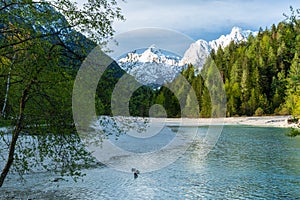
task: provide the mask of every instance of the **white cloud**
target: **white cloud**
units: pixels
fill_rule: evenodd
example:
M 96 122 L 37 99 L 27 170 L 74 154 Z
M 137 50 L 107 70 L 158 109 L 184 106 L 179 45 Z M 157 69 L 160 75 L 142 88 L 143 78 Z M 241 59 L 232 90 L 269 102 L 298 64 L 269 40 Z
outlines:
M 271 26 L 274 22 L 275 24 L 284 19 L 282 15 L 284 13 L 289 13 L 289 7 L 290 5 L 296 8 L 300 8 L 300 1 L 296 0 L 218 0 L 134 0 L 127 0 L 126 3 L 119 1 L 119 6 L 121 7 L 126 20 L 125 22 L 115 22 L 114 26 L 117 33 L 128 31 L 138 28 L 145 27 L 158 27 L 172 29 L 185 33 L 197 39 L 201 38 L 205 39 L 207 33 L 216 34 L 227 34 L 232 26 L 241 26 L 244 28 L 257 30 L 260 27 Z M 73 0 L 80 3 L 88 1 L 86 0 Z
M 149 1 L 137 0 L 128 0 L 128 3 L 120 3 L 120 7 L 123 8 L 123 12 L 126 18 L 126 22 L 119 22 L 115 23 L 115 27 L 118 32 L 127 31 L 139 27 L 164 27 L 187 33 L 197 30 L 201 30 L 205 32 L 219 32 L 227 28 L 234 26 L 243 26 L 246 28 L 257 29 L 261 27 L 269 26 L 284 19 L 282 15 L 283 12 L 289 12 L 289 5 L 300 7 L 300 3 L 295 1 L 260 1 L 256 0 L 248 1 L 239 0 L 213 1 L 202 0 L 198 1 L 182 1 L 166 0 L 162 1 L 154 0 Z

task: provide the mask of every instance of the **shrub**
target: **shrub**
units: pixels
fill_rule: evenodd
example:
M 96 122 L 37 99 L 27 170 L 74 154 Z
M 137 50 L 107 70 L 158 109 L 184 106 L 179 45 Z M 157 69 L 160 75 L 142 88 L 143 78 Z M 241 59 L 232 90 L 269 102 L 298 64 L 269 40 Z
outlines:
M 264 110 L 260 107 L 258 108 L 257 108 L 255 112 L 255 116 L 262 116 L 264 114 Z
M 298 128 L 291 128 L 291 129 L 286 135 L 291 137 L 295 137 L 299 135 L 300 135 L 300 127 Z
M 282 106 L 284 107 L 279 108 L 278 114 L 281 115 L 289 115 L 290 114 L 289 110 L 286 106 Z

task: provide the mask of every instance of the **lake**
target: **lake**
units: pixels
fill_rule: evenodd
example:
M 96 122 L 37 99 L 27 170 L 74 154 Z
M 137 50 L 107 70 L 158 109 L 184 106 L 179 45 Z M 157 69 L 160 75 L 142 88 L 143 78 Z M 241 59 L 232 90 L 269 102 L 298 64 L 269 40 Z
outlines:
M 16 175 L 11 174 L 1 190 L 0 199 L 8 195 L 17 199 L 117 199 L 299 199 L 300 195 L 300 138 L 291 138 L 284 135 L 288 129 L 244 126 L 225 126 L 221 135 L 216 145 L 205 158 L 198 156 L 199 146 L 195 141 L 181 157 L 171 164 L 161 169 L 147 173 L 142 172 L 138 178 L 134 179 L 132 173 L 120 172 L 108 167 L 102 167 L 85 170 L 86 176 L 77 182 L 71 180 L 54 182 L 52 181 L 56 176 L 50 173 L 39 173 L 29 174 L 24 177 L 27 181 L 23 183 L 18 180 Z M 147 145 L 136 145 L 136 141 L 130 143 L 128 136 L 120 136 L 118 143 L 129 149 L 143 152 Z M 161 137 L 152 140 L 150 147 L 159 144 L 164 145 L 164 140 L 168 141 L 173 133 L 171 128 L 165 128 Z M 199 136 L 206 132 L 207 127 L 200 127 L 198 131 Z M 190 130 L 186 127 L 185 132 Z

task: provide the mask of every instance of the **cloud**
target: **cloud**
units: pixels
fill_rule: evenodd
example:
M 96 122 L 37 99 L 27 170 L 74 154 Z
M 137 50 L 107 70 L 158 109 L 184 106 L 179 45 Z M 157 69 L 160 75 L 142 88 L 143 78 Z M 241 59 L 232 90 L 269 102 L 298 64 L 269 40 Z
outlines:
M 123 1 L 118 1 L 126 20 L 125 22 L 115 22 L 114 25 L 115 30 L 119 33 L 139 28 L 150 27 L 156 27 L 172 29 L 187 34 L 195 39 L 213 39 L 217 38 L 219 34 L 226 34 L 230 32 L 231 27 L 235 26 L 239 26 L 245 29 L 257 30 L 261 27 L 270 27 L 273 23 L 276 24 L 285 18 L 281 15 L 284 13 L 289 13 L 289 7 L 290 5 L 296 8 L 300 8 L 300 1 L 296 0 L 217 0 L 132 0 L 128 0 L 124 3 Z M 82 3 L 88 0 L 73 0 Z
M 160 49 L 168 51 L 178 56 L 183 57 L 185 50 L 189 48 L 190 44 L 194 42 L 193 39 L 179 32 L 171 30 L 156 28 L 146 28 L 142 29 L 138 29 L 122 33 L 115 36 L 116 43 L 112 41 L 108 44 L 108 49 L 113 50 L 109 55 L 116 60 L 121 56 L 133 50 L 142 49 L 147 48 L 152 45 L 157 45 Z
M 119 4 L 126 18 L 126 22 L 118 22 L 114 25 L 118 33 L 140 27 L 164 27 L 187 33 L 195 34 L 195 31 L 199 31 L 199 37 L 201 34 L 201 30 L 203 33 L 214 32 L 220 32 L 233 26 L 243 26 L 243 28 L 248 28 L 257 30 L 261 27 L 271 26 L 273 23 L 277 23 L 284 19 L 281 13 L 289 12 L 289 6 L 300 7 L 300 3 L 290 0 L 284 1 L 234 0 L 227 0 L 223 1 L 213 0 L 192 0 L 188 1 L 172 0 L 154 0 L 148 1 L 144 0 L 128 0 L 128 2 Z

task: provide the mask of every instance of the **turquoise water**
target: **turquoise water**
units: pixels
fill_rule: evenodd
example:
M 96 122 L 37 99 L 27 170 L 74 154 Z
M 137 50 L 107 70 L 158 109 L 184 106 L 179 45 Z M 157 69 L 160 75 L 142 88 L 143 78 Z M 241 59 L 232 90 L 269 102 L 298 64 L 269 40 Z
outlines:
M 2 197 L 8 194 L 16 199 L 99 199 L 300 199 L 300 138 L 290 138 L 284 135 L 287 129 L 271 128 L 262 128 L 243 126 L 225 126 L 221 135 L 216 145 L 204 159 L 198 156 L 199 146 L 196 142 L 192 144 L 182 157 L 167 167 L 148 173 L 141 173 L 137 179 L 133 179 L 133 174 L 116 171 L 107 167 L 85 170 L 86 175 L 83 179 L 76 183 L 70 180 L 66 181 L 52 182 L 54 176 L 47 173 L 38 173 L 25 175 L 27 182 L 22 183 L 12 176 L 2 189 Z M 155 143 L 165 145 L 164 141 L 170 141 L 171 129 L 165 129 L 161 137 L 151 140 Z M 134 145 L 123 135 L 119 141 L 129 148 Z M 202 135 L 208 128 L 201 127 L 198 134 Z M 148 148 L 144 143 L 141 147 L 135 145 L 135 150 L 139 152 L 139 148 Z

